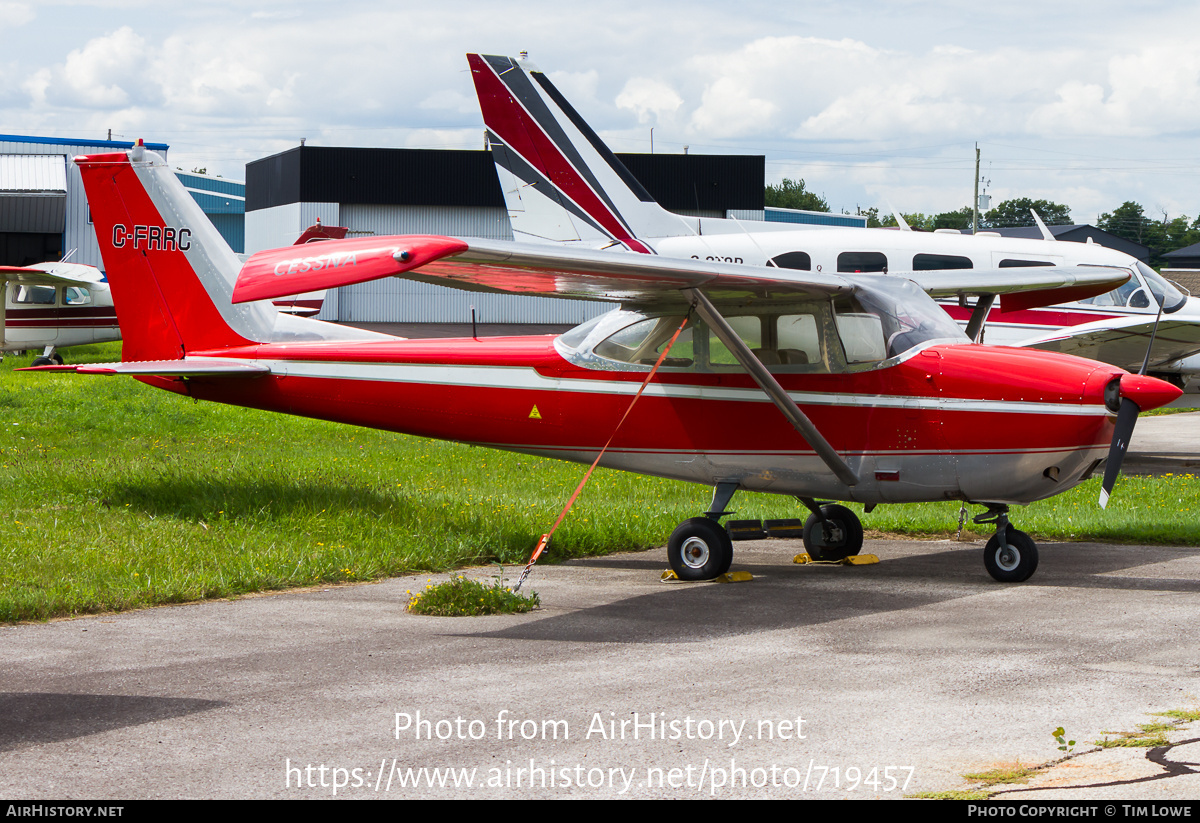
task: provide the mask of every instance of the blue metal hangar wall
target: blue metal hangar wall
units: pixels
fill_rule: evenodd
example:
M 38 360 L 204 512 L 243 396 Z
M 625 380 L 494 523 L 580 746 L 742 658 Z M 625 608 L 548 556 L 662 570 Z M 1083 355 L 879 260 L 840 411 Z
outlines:
M 103 267 L 79 171 L 72 160 L 75 155 L 120 151 L 132 148 L 133 142 L 10 135 L 0 135 L 0 265 L 24 265 L 59 260 L 65 253 L 75 250 L 71 262 Z M 245 183 L 177 170 L 178 176 L 235 251 L 243 252 L 244 240 Z M 159 143 L 147 143 L 146 147 L 166 158 L 169 146 Z
M 512 240 L 512 233 L 491 153 L 484 151 L 351 148 L 301 146 L 246 165 L 246 253 L 292 244 L 302 231 L 320 219 L 323 224 L 349 227 L 349 237 L 406 234 L 438 234 Z M 607 304 L 468 292 L 392 278 L 327 291 L 320 319 L 344 322 L 469 322 L 473 306 L 481 323 L 576 324 L 612 308 Z M 763 156 L 709 155 L 620 154 L 620 158 L 662 206 L 682 214 L 763 220 L 765 162 Z

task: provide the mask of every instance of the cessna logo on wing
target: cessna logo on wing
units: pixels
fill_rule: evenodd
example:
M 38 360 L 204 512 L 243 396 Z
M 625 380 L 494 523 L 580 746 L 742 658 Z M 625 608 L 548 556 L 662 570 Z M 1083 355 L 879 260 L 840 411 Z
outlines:
M 274 275 L 282 275 L 336 268 L 357 265 L 356 252 L 341 252 L 309 257 L 288 259 L 280 261 L 274 266 Z
M 112 233 L 113 247 L 122 248 L 131 243 L 134 249 L 147 250 L 178 251 L 187 252 L 191 247 L 191 229 L 186 227 L 135 225 L 131 229 L 123 224 L 115 224 Z

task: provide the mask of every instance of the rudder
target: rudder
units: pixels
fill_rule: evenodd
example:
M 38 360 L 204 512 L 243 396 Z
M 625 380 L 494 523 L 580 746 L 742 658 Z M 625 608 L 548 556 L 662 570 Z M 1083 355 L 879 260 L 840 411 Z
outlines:
M 246 345 L 268 339 L 275 319 L 262 305 L 232 306 L 230 298 L 240 262 L 161 157 L 144 149 L 140 144 L 127 152 L 77 157 L 108 279 L 111 287 L 123 338 L 123 361 L 178 359 L 191 352 Z

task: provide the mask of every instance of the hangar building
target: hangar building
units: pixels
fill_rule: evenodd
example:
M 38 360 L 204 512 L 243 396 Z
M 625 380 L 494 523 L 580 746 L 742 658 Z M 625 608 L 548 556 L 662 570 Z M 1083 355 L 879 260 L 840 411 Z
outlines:
M 351 236 L 410 234 L 440 234 L 512 240 L 512 233 L 492 157 L 487 151 L 315 147 L 303 145 L 246 165 L 246 252 L 287 245 L 319 218 L 326 225 L 347 226 Z M 391 278 L 328 291 L 320 318 L 345 322 L 469 322 L 473 306 L 481 323 L 537 323 L 574 324 L 608 310 L 608 304 L 469 292 Z M 618 156 L 660 204 L 670 210 L 689 215 L 764 220 L 764 160 L 763 156 L 623 154 Z
M 56 260 L 74 248 L 71 262 L 103 267 L 79 172 L 72 160 L 75 155 L 121 151 L 131 148 L 133 143 L 127 141 L 85 140 L 50 137 L 0 135 L 0 265 L 21 265 Z M 244 249 L 244 183 L 198 174 L 176 171 L 179 177 L 236 252 Z M 161 143 L 147 143 L 145 147 L 166 157 L 169 146 Z

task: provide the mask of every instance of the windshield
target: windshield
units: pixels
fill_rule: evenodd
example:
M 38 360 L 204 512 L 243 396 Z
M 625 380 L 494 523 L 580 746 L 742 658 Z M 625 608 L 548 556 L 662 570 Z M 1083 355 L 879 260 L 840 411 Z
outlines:
M 1182 308 L 1187 303 L 1187 298 L 1173 285 L 1147 265 L 1139 261 L 1136 265 L 1138 271 L 1145 279 L 1155 299 L 1165 313 L 1172 313 Z
M 961 328 L 921 289 L 911 281 L 900 277 L 877 277 L 870 280 L 855 280 L 857 288 L 853 298 L 843 298 L 834 303 L 849 362 L 880 358 L 873 353 L 851 355 L 851 348 L 862 353 L 864 346 L 874 347 L 875 338 L 881 335 L 887 357 L 895 357 L 917 346 L 934 341 L 970 342 Z M 869 323 L 872 328 L 869 345 L 863 336 Z M 852 337 L 857 342 L 851 343 L 848 337 Z

